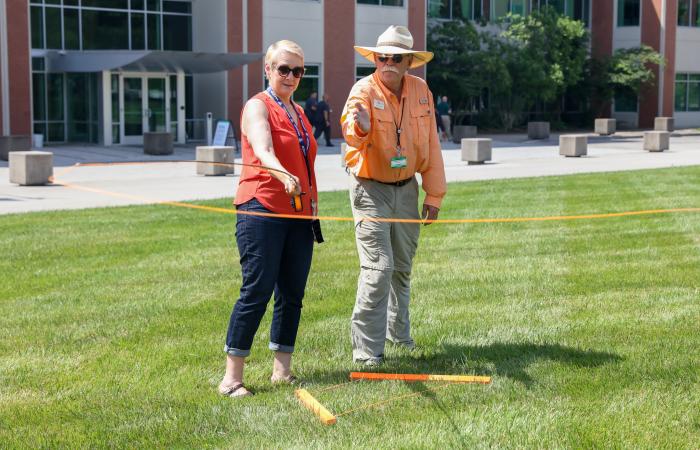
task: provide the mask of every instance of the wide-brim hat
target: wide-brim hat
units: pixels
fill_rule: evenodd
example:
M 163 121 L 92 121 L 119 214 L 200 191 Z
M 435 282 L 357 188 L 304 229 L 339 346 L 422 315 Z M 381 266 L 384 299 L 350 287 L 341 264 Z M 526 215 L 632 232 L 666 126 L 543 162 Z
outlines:
M 385 54 L 389 55 L 400 54 L 413 55 L 413 59 L 410 68 L 420 67 L 433 59 L 433 52 L 425 51 L 413 50 L 413 38 L 410 32 L 406 27 L 391 25 L 378 37 L 376 47 L 353 46 L 355 50 L 366 59 L 374 63 L 374 54 Z

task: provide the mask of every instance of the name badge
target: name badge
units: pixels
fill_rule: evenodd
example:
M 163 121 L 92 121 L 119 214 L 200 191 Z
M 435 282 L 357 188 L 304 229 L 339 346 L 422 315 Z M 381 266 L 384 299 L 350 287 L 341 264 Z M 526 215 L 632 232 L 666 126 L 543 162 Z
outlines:
M 420 98 L 419 101 L 420 104 L 428 104 L 428 99 L 426 98 Z
M 383 101 L 376 99 L 375 99 L 373 103 L 373 104 L 376 109 L 383 110 L 385 106 Z
M 390 166 L 392 169 L 396 169 L 405 168 L 407 165 L 407 158 L 404 156 L 397 157 L 393 157 L 391 160 Z

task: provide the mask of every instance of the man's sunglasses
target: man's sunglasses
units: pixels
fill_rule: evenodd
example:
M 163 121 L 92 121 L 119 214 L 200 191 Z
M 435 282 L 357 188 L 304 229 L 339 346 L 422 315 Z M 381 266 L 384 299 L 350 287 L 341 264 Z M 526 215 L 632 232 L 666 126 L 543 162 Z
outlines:
M 394 54 L 396 55 L 385 55 L 377 56 L 377 59 L 382 63 L 387 63 L 390 58 L 394 63 L 398 64 L 402 62 L 404 56 L 399 54 Z
M 290 71 L 295 78 L 301 78 L 305 72 L 305 68 L 302 66 L 291 68 L 286 65 L 280 65 L 276 69 L 279 75 L 286 78 L 289 75 Z

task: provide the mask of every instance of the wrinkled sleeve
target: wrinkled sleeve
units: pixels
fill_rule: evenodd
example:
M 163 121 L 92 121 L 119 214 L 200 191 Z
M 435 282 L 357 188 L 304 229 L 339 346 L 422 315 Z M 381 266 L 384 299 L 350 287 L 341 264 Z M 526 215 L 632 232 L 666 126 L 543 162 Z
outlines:
M 368 139 L 369 133 L 363 133 L 353 118 L 353 113 L 355 110 L 355 104 L 359 102 L 363 104 L 366 110 L 371 113 L 371 106 L 370 96 L 366 89 L 362 89 L 362 84 L 356 84 L 351 91 L 344 107 L 340 122 L 344 138 L 348 145 L 356 148 L 363 153 Z
M 429 163 L 427 169 L 421 173 L 423 190 L 427 193 L 423 203 L 439 208 L 446 193 L 446 181 L 444 164 L 442 156 L 440 141 L 437 131 L 437 126 L 432 92 L 428 91 L 428 97 L 431 108 L 429 147 Z

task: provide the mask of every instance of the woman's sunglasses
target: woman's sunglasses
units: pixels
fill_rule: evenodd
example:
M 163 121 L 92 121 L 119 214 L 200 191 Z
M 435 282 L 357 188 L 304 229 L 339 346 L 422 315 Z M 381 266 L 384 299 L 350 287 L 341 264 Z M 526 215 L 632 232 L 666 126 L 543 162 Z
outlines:
M 377 57 L 378 60 L 382 63 L 387 63 L 390 58 L 394 63 L 398 64 L 402 62 L 403 58 L 403 55 L 397 54 L 395 55 L 382 55 Z
M 286 78 L 289 75 L 290 71 L 295 78 L 301 78 L 305 72 L 305 68 L 302 66 L 291 68 L 286 65 L 280 65 L 276 69 L 279 75 Z

